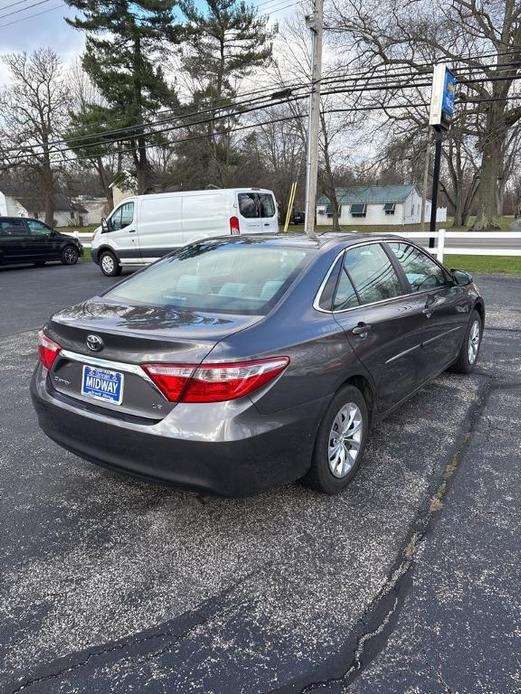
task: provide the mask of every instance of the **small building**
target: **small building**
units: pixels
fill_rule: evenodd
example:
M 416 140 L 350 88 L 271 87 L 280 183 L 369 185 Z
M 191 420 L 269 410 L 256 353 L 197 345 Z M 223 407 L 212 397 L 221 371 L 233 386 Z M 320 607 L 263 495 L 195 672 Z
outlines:
M 87 210 L 80 204 L 75 203 L 66 195 L 62 193 L 54 193 L 54 217 L 53 226 L 57 227 L 70 226 L 84 226 Z M 30 196 L 22 195 L 17 198 L 28 212 L 28 216 L 38 219 L 45 220 L 45 202 L 43 196 L 38 195 L 34 196 Z
M 100 225 L 102 217 L 107 217 L 111 210 L 106 197 L 93 197 L 82 195 L 73 198 L 71 202 L 83 208 L 87 211 L 81 215 L 82 221 L 81 226 L 94 225 Z
M 27 217 L 29 215 L 26 209 L 14 195 L 7 189 L 0 190 L 0 216 L 19 217 Z
M 357 226 L 372 225 L 392 225 L 401 226 L 417 224 L 421 224 L 421 196 L 414 185 L 407 184 L 403 185 L 389 185 L 357 186 L 335 189 L 340 209 L 339 221 L 341 225 Z M 319 198 L 317 206 L 317 225 L 332 225 L 332 208 L 329 199 L 324 195 Z M 447 208 L 437 208 L 437 222 L 447 222 Z M 431 211 L 431 202 L 427 199 L 424 222 L 429 222 Z

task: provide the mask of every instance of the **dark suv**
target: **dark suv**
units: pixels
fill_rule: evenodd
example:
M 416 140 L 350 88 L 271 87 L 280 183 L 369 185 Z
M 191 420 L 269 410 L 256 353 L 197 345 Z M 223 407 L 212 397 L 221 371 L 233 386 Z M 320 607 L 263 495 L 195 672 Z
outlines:
M 47 261 L 60 261 L 66 265 L 74 265 L 83 254 L 83 247 L 77 239 L 58 232 L 40 221 L 32 218 L 8 217 L 0 217 L 0 264 L 17 263 L 33 263 L 37 265 L 42 265 Z

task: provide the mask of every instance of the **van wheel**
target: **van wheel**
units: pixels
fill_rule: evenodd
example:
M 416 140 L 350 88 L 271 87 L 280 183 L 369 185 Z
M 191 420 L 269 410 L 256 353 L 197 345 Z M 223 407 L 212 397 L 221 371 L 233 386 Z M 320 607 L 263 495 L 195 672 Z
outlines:
M 75 265 L 78 261 L 79 253 L 76 247 L 71 245 L 68 245 L 62 250 L 61 255 L 61 260 L 62 264 L 67 265 Z
M 311 467 L 303 481 L 306 485 L 324 493 L 332 495 L 341 492 L 355 476 L 362 458 L 367 438 L 369 423 L 367 404 L 364 397 L 358 388 L 349 385 L 340 389 L 330 404 L 323 418 L 318 430 Z
M 110 251 L 104 251 L 100 256 L 99 261 L 99 265 L 103 274 L 107 276 L 114 277 L 120 275 L 121 271 L 121 267 L 118 262 L 114 254 Z

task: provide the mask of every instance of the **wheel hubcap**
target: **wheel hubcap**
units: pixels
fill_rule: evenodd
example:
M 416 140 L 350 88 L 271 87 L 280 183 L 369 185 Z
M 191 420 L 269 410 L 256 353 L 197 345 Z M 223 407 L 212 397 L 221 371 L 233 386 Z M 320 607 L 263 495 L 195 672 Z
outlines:
M 113 259 L 109 256 L 104 256 L 102 260 L 102 267 L 105 272 L 109 273 L 113 272 L 114 268 L 114 264 Z
M 472 325 L 469 336 L 468 347 L 468 359 L 470 364 L 474 364 L 477 358 L 478 353 L 480 344 L 480 326 L 479 321 L 476 320 Z
M 354 403 L 348 403 L 339 410 L 333 422 L 329 437 L 328 452 L 328 461 L 331 472 L 337 478 L 344 478 L 353 467 L 359 454 L 363 433 L 363 419 L 359 407 Z
M 65 250 L 65 259 L 67 263 L 72 263 L 74 262 L 76 258 L 76 254 L 74 250 L 70 248 Z

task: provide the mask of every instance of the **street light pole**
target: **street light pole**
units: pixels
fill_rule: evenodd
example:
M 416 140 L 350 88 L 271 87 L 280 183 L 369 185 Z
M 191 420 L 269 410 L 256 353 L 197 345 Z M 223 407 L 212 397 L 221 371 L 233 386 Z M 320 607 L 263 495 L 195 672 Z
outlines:
M 312 16 L 307 18 L 307 24 L 312 33 L 311 90 L 309 105 L 306 174 L 305 223 L 305 232 L 311 239 L 316 239 L 315 223 L 318 171 L 320 98 L 320 87 L 322 60 L 323 23 L 323 0 L 314 0 L 314 11 Z

